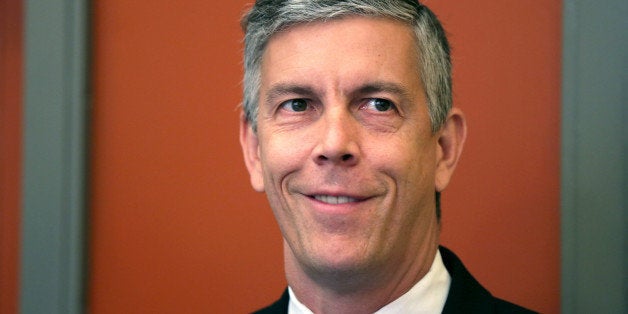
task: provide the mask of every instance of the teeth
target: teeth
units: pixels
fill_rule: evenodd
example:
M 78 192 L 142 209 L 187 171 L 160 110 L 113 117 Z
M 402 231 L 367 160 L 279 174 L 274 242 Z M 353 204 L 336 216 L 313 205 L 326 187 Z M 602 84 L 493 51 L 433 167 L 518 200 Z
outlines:
M 314 197 L 315 199 L 324 203 L 331 204 L 341 204 L 353 202 L 357 201 L 356 199 L 346 196 L 340 196 L 320 195 L 315 195 Z

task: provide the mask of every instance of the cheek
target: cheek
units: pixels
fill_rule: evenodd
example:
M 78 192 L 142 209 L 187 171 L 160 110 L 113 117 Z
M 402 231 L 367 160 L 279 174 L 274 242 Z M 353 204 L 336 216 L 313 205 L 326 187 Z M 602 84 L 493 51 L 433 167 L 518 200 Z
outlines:
M 372 149 L 372 159 L 378 163 L 377 167 L 383 172 L 393 179 L 402 197 L 427 193 L 433 193 L 434 178 L 436 165 L 435 160 L 435 143 L 431 140 L 418 140 L 415 136 L 413 140 L 387 141 L 384 148 L 376 149 Z
M 262 138 L 263 142 L 260 146 L 260 154 L 265 181 L 268 181 L 275 186 L 281 182 L 287 175 L 300 169 L 306 162 L 311 150 L 307 137 L 294 136 L 285 134 L 268 132 L 270 133 Z

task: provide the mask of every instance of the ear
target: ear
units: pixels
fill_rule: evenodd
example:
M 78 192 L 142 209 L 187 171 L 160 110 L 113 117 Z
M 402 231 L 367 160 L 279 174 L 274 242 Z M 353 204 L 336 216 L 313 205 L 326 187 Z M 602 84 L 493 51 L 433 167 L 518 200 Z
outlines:
M 259 150 L 259 144 L 258 137 L 255 131 L 253 131 L 251 124 L 246 118 L 244 113 L 240 113 L 240 142 L 242 149 L 245 163 L 250 176 L 250 181 L 253 189 L 259 192 L 264 192 L 264 187 L 263 178 Z
M 459 108 L 452 108 L 449 113 L 446 121 L 442 128 L 439 132 L 439 136 L 437 146 L 437 154 L 435 182 L 436 191 L 441 192 L 446 188 L 452 176 L 461 154 L 467 133 L 465 116 Z

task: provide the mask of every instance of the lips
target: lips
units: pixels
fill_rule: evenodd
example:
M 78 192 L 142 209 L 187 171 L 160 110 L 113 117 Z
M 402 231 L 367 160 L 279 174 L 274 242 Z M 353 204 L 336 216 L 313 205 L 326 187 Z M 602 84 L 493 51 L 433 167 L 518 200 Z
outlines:
M 340 204 L 351 203 L 356 202 L 359 200 L 358 199 L 347 196 L 343 196 L 321 195 L 313 195 L 312 197 L 318 201 L 322 202 L 323 203 L 335 205 Z

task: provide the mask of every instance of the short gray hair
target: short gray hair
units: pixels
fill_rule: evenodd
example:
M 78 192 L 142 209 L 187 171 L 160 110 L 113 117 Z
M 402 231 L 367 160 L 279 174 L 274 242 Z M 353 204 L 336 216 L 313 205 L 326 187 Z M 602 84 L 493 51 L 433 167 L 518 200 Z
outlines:
M 428 8 L 414 0 L 258 0 L 252 8 L 242 19 L 241 24 L 245 33 L 243 98 L 243 109 L 246 117 L 255 131 L 257 123 L 259 92 L 261 81 L 261 62 L 267 43 L 273 35 L 294 25 L 334 19 L 350 16 L 383 17 L 404 22 L 414 30 L 419 58 L 420 76 L 427 99 L 432 131 L 437 132 L 444 123 L 452 104 L 452 91 L 450 50 L 444 29 L 433 12 Z

